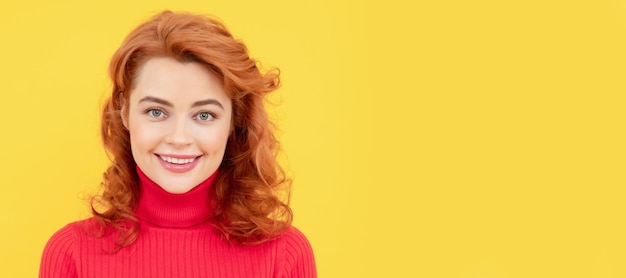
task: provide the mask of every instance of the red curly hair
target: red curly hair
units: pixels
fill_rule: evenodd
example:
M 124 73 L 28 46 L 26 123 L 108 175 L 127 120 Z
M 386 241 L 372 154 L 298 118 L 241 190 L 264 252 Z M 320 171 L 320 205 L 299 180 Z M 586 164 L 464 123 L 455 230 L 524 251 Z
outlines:
M 232 126 L 224 157 L 215 180 L 211 197 L 216 209 L 213 222 L 226 240 L 242 244 L 256 244 L 269 240 L 283 232 L 291 225 L 292 212 L 288 205 L 290 182 L 277 161 L 278 142 L 272 132 L 273 127 L 264 108 L 265 95 L 280 87 L 279 70 L 275 68 L 262 75 L 255 60 L 249 57 L 246 46 L 232 36 L 222 23 L 210 18 L 193 14 L 164 11 L 133 30 L 112 57 L 109 72 L 113 84 L 112 94 L 106 101 L 102 114 L 101 133 L 104 144 L 112 163 L 103 175 L 102 194 L 92 199 L 92 212 L 102 231 L 113 227 L 119 234 L 117 250 L 134 242 L 139 231 L 138 221 L 133 212 L 138 200 L 138 177 L 130 145 L 130 136 L 122 121 L 122 105 L 127 102 L 139 69 L 143 63 L 154 57 L 169 57 L 182 62 L 195 62 L 205 65 L 223 79 L 223 85 L 233 104 Z M 288 193 L 279 198 L 281 190 Z M 96 209 L 100 205 L 104 205 L 104 209 Z

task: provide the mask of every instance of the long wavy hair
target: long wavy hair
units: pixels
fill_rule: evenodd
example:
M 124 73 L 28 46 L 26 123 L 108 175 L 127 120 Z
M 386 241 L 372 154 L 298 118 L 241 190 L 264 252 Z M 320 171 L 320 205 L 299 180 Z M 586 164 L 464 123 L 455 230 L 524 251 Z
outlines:
M 222 79 L 224 87 L 233 104 L 232 125 L 224 157 L 215 180 L 211 197 L 216 210 L 212 221 L 226 240 L 242 244 L 257 244 L 271 239 L 283 232 L 291 225 L 292 212 L 288 205 L 290 181 L 277 161 L 278 142 L 272 132 L 274 126 L 269 120 L 264 107 L 265 95 L 280 87 L 279 70 L 275 68 L 264 73 L 260 71 L 255 60 L 249 57 L 246 45 L 234 38 L 221 22 L 211 18 L 192 14 L 164 11 L 139 26 L 129 34 L 111 59 L 109 72 L 112 83 L 112 93 L 103 106 L 101 136 L 111 162 L 103 177 L 101 194 L 91 199 L 92 212 L 102 231 L 112 228 L 118 233 L 117 250 L 134 242 L 139 231 L 138 221 L 133 212 L 138 200 L 138 177 L 131 151 L 129 131 L 124 127 L 122 120 L 122 105 L 127 102 L 139 69 L 149 59 L 155 57 L 169 57 L 182 62 L 195 62 L 205 65 Z

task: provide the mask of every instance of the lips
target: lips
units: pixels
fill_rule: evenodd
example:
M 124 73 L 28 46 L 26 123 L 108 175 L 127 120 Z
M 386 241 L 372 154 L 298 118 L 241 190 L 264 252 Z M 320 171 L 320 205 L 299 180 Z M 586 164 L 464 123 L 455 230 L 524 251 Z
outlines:
M 161 165 L 167 170 L 176 173 L 182 173 L 187 172 L 193 169 L 198 163 L 203 155 L 185 155 L 157 154 L 158 159 Z

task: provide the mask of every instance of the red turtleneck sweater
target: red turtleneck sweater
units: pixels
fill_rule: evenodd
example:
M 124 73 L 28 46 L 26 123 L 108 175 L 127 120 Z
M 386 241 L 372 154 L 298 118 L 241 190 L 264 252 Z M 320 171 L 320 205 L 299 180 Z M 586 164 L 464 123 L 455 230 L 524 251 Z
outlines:
M 170 194 L 150 180 L 138 169 L 140 180 L 140 198 L 135 212 L 140 224 L 139 234 L 135 242 L 115 253 L 106 252 L 115 246 L 113 232 L 98 238 L 91 235 L 86 231 L 98 231 L 94 218 L 71 223 L 54 234 L 45 247 L 42 258 L 39 277 L 185 277 L 316 277 L 316 269 L 311 246 L 303 234 L 293 227 L 274 240 L 258 245 L 247 246 L 228 244 L 216 233 L 208 221 L 212 213 L 208 199 L 214 175 L 185 194 Z

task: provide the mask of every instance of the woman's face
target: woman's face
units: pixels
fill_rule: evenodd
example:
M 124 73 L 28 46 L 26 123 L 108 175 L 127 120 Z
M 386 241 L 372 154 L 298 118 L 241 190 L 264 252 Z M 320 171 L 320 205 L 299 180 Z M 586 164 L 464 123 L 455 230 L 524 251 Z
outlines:
M 232 103 L 218 77 L 200 64 L 192 62 L 182 63 L 170 58 L 151 58 L 141 67 L 135 81 L 135 86 L 131 91 L 129 101 L 125 107 L 128 115 L 124 122 L 129 131 L 133 157 L 140 169 L 153 181 L 170 193 L 185 193 L 208 178 L 217 170 L 223 159 L 231 125 Z

